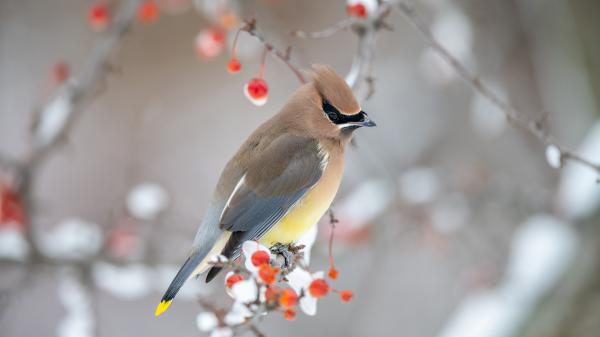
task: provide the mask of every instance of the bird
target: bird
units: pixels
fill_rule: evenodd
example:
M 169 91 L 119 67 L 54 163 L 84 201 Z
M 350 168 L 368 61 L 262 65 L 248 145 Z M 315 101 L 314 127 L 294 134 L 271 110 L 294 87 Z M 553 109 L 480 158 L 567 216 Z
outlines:
M 206 212 L 199 226 L 187 258 L 167 289 L 156 309 L 155 316 L 159 316 L 169 307 L 180 288 L 189 279 L 208 271 L 206 282 L 210 282 L 222 269 L 209 263 L 215 256 L 222 255 L 229 259 L 235 259 L 240 256 L 242 243 L 249 240 L 255 240 L 268 247 L 278 244 L 292 244 L 316 224 L 329 208 L 339 188 L 344 170 L 345 149 L 352 139 L 355 129 L 377 126 L 361 108 L 348 84 L 330 66 L 314 64 L 309 72 L 311 80 L 299 87 L 292 95 L 280 111 L 261 125 L 252 133 L 226 165 L 220 177 Z

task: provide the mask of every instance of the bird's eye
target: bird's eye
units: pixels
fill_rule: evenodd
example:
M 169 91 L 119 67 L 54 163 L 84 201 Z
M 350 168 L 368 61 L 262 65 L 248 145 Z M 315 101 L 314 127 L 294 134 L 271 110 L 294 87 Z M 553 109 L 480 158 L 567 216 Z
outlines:
M 328 119 L 335 123 L 336 123 L 340 120 L 341 116 L 338 110 L 326 100 L 324 98 L 323 101 L 323 110 L 326 115 Z

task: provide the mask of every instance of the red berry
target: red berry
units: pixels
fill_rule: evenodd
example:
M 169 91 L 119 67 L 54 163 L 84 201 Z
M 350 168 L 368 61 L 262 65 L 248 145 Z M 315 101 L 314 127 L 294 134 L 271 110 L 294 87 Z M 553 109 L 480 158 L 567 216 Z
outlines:
M 258 275 L 262 282 L 267 285 L 271 285 L 271 284 L 275 283 L 277 275 L 280 271 L 279 268 L 275 268 L 270 266 L 269 264 L 265 263 L 266 264 L 262 264 L 259 268 Z
M 230 30 L 232 30 L 236 28 L 239 24 L 239 20 L 237 16 L 233 11 L 229 10 L 223 10 L 219 15 L 218 19 L 219 23 L 223 29 Z
M 293 289 L 287 288 L 282 291 L 280 296 L 279 299 L 279 304 L 284 308 L 289 309 L 294 307 L 297 303 L 298 297 L 296 293 Z
M 365 6 L 361 3 L 357 3 L 357 4 L 347 6 L 347 14 L 350 16 L 354 16 L 360 18 L 366 18 L 367 16 L 367 11 Z
M 10 226 L 17 226 L 22 229 L 25 224 L 25 211 L 21 202 L 21 198 L 11 189 L 5 186 L 0 185 L 0 227 L 3 227 L 3 225 Z
M 109 252 L 114 256 L 119 258 L 123 258 L 131 255 L 136 249 L 139 245 L 139 238 L 135 232 L 131 229 L 122 227 L 117 227 L 109 232 L 108 237 L 106 244 Z
M 314 279 L 309 286 L 309 292 L 312 297 L 319 298 L 326 296 L 330 290 L 329 286 L 325 280 L 323 279 Z
M 348 290 L 344 290 L 339 292 L 340 297 L 343 302 L 349 302 L 353 297 L 354 296 L 352 291 Z
M 240 72 L 241 68 L 241 63 L 235 58 L 233 58 L 229 61 L 228 66 L 228 72 L 232 74 L 234 74 Z
M 265 104 L 267 100 L 268 92 L 268 87 L 266 82 L 261 78 L 252 78 L 245 86 L 245 95 L 250 101 L 256 105 L 260 106 Z
M 195 46 L 197 54 L 201 57 L 205 59 L 210 59 L 215 57 L 219 55 L 222 51 L 224 47 L 225 37 L 224 33 L 220 29 L 212 28 L 210 29 L 206 29 L 200 32 L 197 36 L 195 42 Z
M 244 278 L 242 275 L 238 274 L 232 274 L 234 275 L 230 275 L 226 280 L 226 284 L 227 288 L 232 288 L 234 284 L 235 284 L 245 279 Z
M 153 23 L 158 19 L 160 11 L 158 6 L 154 0 L 144 0 L 140 5 L 137 12 L 138 20 L 143 23 Z
M 284 317 L 286 320 L 291 321 L 295 319 L 296 313 L 293 309 L 287 309 L 284 313 Z
M 100 3 L 96 3 L 89 8 L 88 15 L 88 20 L 93 29 L 99 31 L 103 30 L 107 27 L 109 20 L 109 13 L 108 9 L 105 5 Z
M 55 85 L 59 85 L 65 82 L 68 78 L 70 74 L 70 70 L 68 65 L 64 62 L 58 62 L 53 66 L 52 71 L 52 80 Z
M 270 257 L 268 253 L 264 251 L 260 250 L 258 250 L 252 254 L 251 259 L 252 264 L 256 267 L 260 266 L 264 264 L 268 264 L 270 261 Z
M 336 280 L 338 276 L 338 271 L 332 266 L 329 271 L 328 274 L 328 275 L 331 279 Z
M 265 295 L 265 300 L 267 304 L 271 304 L 277 301 L 277 297 L 279 296 L 280 291 L 278 288 L 273 286 L 270 286 L 266 288 Z

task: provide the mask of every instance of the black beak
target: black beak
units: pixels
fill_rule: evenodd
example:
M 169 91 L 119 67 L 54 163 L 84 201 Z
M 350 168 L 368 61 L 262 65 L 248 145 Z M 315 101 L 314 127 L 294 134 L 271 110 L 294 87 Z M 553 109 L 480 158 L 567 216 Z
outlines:
M 360 114 L 361 114 L 363 118 L 361 122 L 357 123 L 361 126 L 366 127 L 375 127 L 376 125 L 376 123 L 369 118 L 367 114 L 363 111 L 361 111 Z

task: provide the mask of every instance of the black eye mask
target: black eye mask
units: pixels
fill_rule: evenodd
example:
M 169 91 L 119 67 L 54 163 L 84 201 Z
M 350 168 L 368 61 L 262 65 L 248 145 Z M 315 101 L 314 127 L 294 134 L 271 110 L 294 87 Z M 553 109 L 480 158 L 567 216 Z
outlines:
M 363 122 L 365 117 L 363 113 L 359 113 L 354 115 L 346 115 L 341 113 L 332 105 L 325 99 L 323 99 L 322 107 L 325 114 L 331 122 L 338 125 L 340 124 L 344 124 L 352 122 Z

